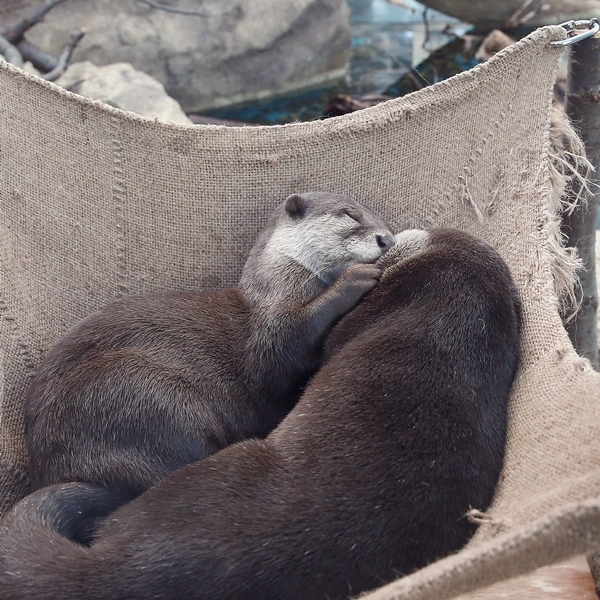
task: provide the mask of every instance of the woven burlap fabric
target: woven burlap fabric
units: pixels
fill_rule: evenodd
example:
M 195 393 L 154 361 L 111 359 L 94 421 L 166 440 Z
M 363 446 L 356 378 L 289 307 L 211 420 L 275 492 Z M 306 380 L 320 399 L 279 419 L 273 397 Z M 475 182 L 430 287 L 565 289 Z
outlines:
M 549 26 L 536 32 L 475 69 L 401 99 L 336 119 L 274 127 L 225 128 L 210 126 L 184 127 L 149 121 L 76 96 L 2 63 L 0 67 L 0 496 L 0 512 L 9 508 L 26 490 L 26 460 L 22 443 L 22 404 L 27 382 L 48 347 L 75 321 L 119 295 L 157 289 L 205 289 L 235 284 L 254 238 L 271 210 L 292 191 L 321 190 L 350 194 L 384 214 L 394 226 L 458 226 L 485 238 L 506 258 L 519 287 L 524 307 L 523 360 L 511 399 L 509 440 L 504 473 L 492 508 L 477 517 L 483 525 L 465 550 L 368 596 L 373 599 L 403 598 L 440 600 L 600 544 L 598 520 L 600 485 L 600 378 L 573 350 L 559 319 L 555 275 L 569 267 L 568 256 L 557 247 L 556 190 L 564 184 L 551 165 L 549 146 L 552 88 L 559 52 L 549 41 L 565 37 L 564 29 Z

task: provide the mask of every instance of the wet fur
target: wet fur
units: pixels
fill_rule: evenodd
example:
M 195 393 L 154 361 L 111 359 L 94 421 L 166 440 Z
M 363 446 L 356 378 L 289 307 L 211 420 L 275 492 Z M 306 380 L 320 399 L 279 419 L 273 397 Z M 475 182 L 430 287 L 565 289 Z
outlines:
M 113 513 L 90 548 L 72 543 L 52 530 L 54 521 L 62 522 L 75 512 L 74 498 L 81 497 L 77 511 L 85 513 L 94 491 L 78 484 L 41 490 L 18 505 L 0 525 L 0 597 L 7 600 L 72 598 L 124 600 L 130 598 L 237 600 L 343 599 L 378 586 L 463 547 L 476 528 L 464 516 L 471 507 L 485 510 L 491 501 L 503 461 L 507 401 L 519 358 L 519 301 L 507 267 L 494 250 L 463 232 L 439 229 L 387 256 L 387 267 L 379 285 L 334 328 L 326 343 L 326 362 L 289 415 L 267 439 L 244 441 L 176 472 L 138 498 Z
M 251 437 L 265 437 L 293 407 L 302 386 L 320 363 L 322 340 L 328 328 L 376 284 L 380 270 L 372 264 L 393 244 L 392 233 L 381 218 L 349 197 L 316 192 L 290 196 L 272 215 L 249 255 L 238 287 L 214 292 L 174 291 L 126 297 L 101 309 L 72 328 L 47 354 L 30 386 L 25 403 L 25 436 L 34 490 L 53 483 L 75 481 L 103 484 L 114 489 L 118 498 L 134 497 L 176 468 L 208 456 L 230 444 Z

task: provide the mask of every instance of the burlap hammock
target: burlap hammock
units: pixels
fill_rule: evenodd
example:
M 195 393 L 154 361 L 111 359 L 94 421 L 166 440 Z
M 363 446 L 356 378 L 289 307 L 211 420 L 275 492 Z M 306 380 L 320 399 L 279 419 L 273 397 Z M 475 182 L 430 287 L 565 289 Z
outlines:
M 567 172 L 556 167 L 573 154 L 569 133 L 552 127 L 551 94 L 560 50 L 548 42 L 566 37 L 561 27 L 543 27 L 482 65 L 414 94 L 357 113 L 329 120 L 269 127 L 178 126 L 144 119 L 74 95 L 4 63 L 0 66 L 0 511 L 6 511 L 26 490 L 26 461 L 22 441 L 22 403 L 28 378 L 49 346 L 75 321 L 121 294 L 168 288 L 211 288 L 235 284 L 254 237 L 274 205 L 293 191 L 325 190 L 353 195 L 382 213 L 395 226 L 455 226 L 474 232 L 495 246 L 509 263 L 520 290 L 524 308 L 523 359 L 511 399 L 510 428 L 505 467 L 493 506 L 480 520 L 479 532 L 463 551 L 367 595 L 368 600 L 450 598 L 467 591 L 600 546 L 600 376 L 574 352 L 559 318 L 559 291 L 572 285 L 573 257 L 559 246 L 558 219 Z

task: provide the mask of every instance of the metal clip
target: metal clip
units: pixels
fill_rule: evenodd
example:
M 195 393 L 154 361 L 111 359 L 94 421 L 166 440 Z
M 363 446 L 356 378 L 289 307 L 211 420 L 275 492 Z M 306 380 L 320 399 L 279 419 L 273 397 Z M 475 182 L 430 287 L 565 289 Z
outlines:
M 550 42 L 551 45 L 558 46 L 567 46 L 593 36 L 600 30 L 600 24 L 597 18 L 593 18 L 589 20 L 571 20 L 564 23 L 560 24 L 567 32 L 568 36 L 567 39 Z M 588 30 L 576 35 L 575 31 L 585 25 L 587 25 Z

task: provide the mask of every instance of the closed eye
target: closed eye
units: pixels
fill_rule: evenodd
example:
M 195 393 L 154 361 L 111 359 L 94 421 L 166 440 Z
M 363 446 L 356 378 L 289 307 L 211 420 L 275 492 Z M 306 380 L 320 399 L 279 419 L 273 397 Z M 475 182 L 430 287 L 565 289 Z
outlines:
M 343 214 L 349 217 L 355 221 L 359 223 L 361 223 L 361 219 L 360 215 L 350 209 L 344 209 L 344 210 Z

